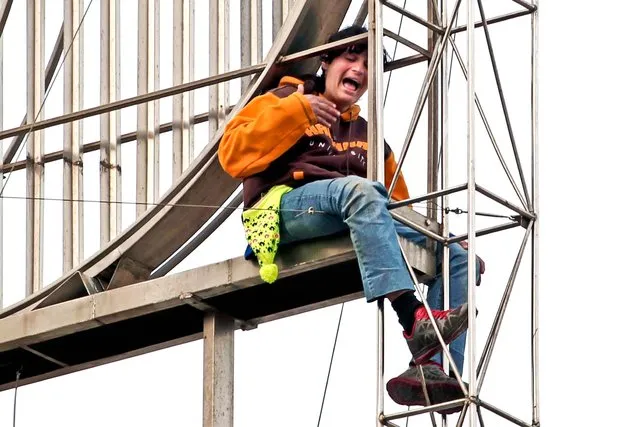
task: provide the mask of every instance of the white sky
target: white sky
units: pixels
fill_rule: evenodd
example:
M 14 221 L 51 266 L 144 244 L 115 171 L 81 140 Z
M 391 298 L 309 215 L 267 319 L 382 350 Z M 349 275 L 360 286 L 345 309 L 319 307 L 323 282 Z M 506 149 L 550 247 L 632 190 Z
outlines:
M 639 93 L 633 52 L 639 39 L 634 28 L 639 6 L 631 2 L 540 1 L 540 72 L 541 224 L 541 419 L 545 426 L 582 425 L 627 426 L 637 397 L 636 334 L 632 332 L 638 281 L 631 274 L 638 235 L 633 216 L 638 155 L 636 128 Z M 200 426 L 202 405 L 202 342 L 189 344 L 19 388 L 17 426 L 51 426 Z M 256 331 L 236 333 L 235 425 L 315 426 L 339 312 L 339 306 L 260 326 Z M 375 307 L 359 301 L 346 304 L 322 425 L 373 425 L 375 409 Z M 525 420 L 530 420 L 529 318 L 528 263 L 523 264 L 481 398 Z M 491 26 L 492 39 L 526 174 L 529 168 L 529 18 Z M 478 239 L 478 251 L 488 264 L 478 295 L 480 352 L 524 232 L 516 230 Z M 3 102 L 5 129 L 18 125 L 24 113 L 24 45 L 24 0 L 14 4 L 4 37 L 5 90 Z M 4 256 L 5 306 L 23 298 L 24 246 L 24 201 L 4 200 Z M 385 137 L 399 153 L 424 70 L 424 65 L 396 72 L 392 78 L 385 123 Z M 451 185 L 465 181 L 465 85 L 455 62 L 451 87 Z M 182 270 L 239 255 L 244 247 L 236 215 L 178 268 Z M 478 92 L 504 153 L 510 152 L 483 38 L 477 31 Z M 504 177 L 477 115 L 477 182 L 515 201 Z M 386 379 L 404 371 L 409 356 L 390 307 L 387 318 Z M 45 280 L 49 283 L 61 274 L 61 223 L 55 215 L 47 215 Z M 413 194 L 423 193 L 425 150 L 420 129 L 404 170 Z M 97 68 L 99 49 L 86 49 L 85 108 L 98 104 Z M 122 97 L 135 96 L 135 43 L 123 43 Z M 162 40 L 162 87 L 170 86 L 170 6 L 165 9 Z M 98 207 L 86 204 L 86 257 L 98 249 Z M 62 0 L 47 1 L 47 55 L 51 51 L 61 20 Z M 98 199 L 97 152 L 85 156 L 85 198 Z M 100 4 L 95 0 L 85 20 L 85 41 L 97 46 Z M 47 165 L 47 197 L 61 197 L 61 164 Z M 13 390 L 0 393 L 0 427 L 12 425 Z M 134 143 L 123 147 L 123 179 L 131 184 L 134 177 Z M 46 118 L 61 114 L 61 74 L 46 106 Z M 136 8 L 122 15 L 123 40 L 136 40 Z M 206 76 L 206 35 L 197 43 L 196 79 Z M 24 195 L 24 173 L 15 173 L 5 191 L 6 195 Z M 508 0 L 485 2 L 490 16 L 516 9 Z M 61 149 L 61 127 L 46 133 L 47 151 Z M 98 139 L 98 120 L 84 120 L 85 142 Z M 402 33 L 417 41 L 424 39 L 418 28 L 405 21 Z M 136 116 L 132 109 L 123 115 L 123 133 L 133 130 Z M 207 125 L 200 125 L 195 136 L 198 150 L 206 143 Z M 478 196 L 478 211 L 505 212 Z M 206 109 L 206 91 L 196 92 L 196 113 Z M 487 426 L 512 425 L 485 412 Z M 453 231 L 464 232 L 465 217 L 453 218 Z M 196 16 L 196 27 L 206 34 L 206 13 Z M 390 12 L 385 15 L 388 28 L 397 29 L 396 15 Z M 123 200 L 134 200 L 133 185 L 124 185 Z M 162 102 L 163 123 L 171 117 L 169 100 Z M 123 208 L 126 226 L 133 220 L 133 209 Z M 465 207 L 464 197 L 451 199 L 451 207 Z M 408 0 L 410 10 L 419 11 L 421 0 Z M 399 410 L 387 397 L 387 413 Z M 163 157 L 163 167 L 169 172 L 170 158 Z M 61 207 L 52 202 L 46 206 L 53 212 Z M 239 58 L 232 57 L 232 69 L 239 67 Z M 195 6 L 206 11 L 206 0 Z M 460 37 L 459 48 L 465 53 L 465 44 Z M 216 245 L 224 238 L 224 252 Z M 234 20 L 239 8 L 234 1 Z

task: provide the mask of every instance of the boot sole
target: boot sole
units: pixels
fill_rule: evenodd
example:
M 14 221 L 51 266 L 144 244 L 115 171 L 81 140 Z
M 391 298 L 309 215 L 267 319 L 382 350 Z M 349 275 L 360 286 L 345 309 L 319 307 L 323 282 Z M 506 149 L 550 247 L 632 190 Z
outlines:
M 426 402 L 420 382 L 404 378 L 394 378 L 388 381 L 386 388 L 389 396 L 395 403 L 406 406 L 426 406 Z M 430 382 L 426 381 L 426 387 L 432 404 L 437 404 L 459 399 L 465 397 L 459 385 L 432 381 Z M 436 411 L 441 414 L 452 414 L 460 411 L 462 407 L 458 406 L 444 410 Z

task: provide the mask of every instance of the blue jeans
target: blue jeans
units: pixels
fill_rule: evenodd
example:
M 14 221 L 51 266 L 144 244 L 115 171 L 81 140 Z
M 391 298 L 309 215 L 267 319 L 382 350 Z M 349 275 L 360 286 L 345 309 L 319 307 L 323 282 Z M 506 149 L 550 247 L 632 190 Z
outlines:
M 394 220 L 387 209 L 388 193 L 383 185 L 357 176 L 315 181 L 295 189 L 284 195 L 281 202 L 280 224 L 281 245 L 349 231 L 358 260 L 366 300 L 371 302 L 396 291 L 415 291 L 414 285 L 403 259 L 397 238 L 398 234 L 422 246 L 426 244 L 427 238 L 420 233 Z M 450 248 L 450 307 L 455 307 L 467 302 L 467 252 L 458 244 L 452 244 Z M 428 284 L 427 302 L 432 309 L 444 309 L 443 278 L 438 273 Z M 462 369 L 463 365 L 466 333 L 451 343 L 450 350 L 457 366 Z M 437 257 L 438 271 L 441 271 L 442 249 L 438 244 Z M 441 354 L 434 359 L 441 362 Z M 313 207 L 313 214 L 307 211 Z

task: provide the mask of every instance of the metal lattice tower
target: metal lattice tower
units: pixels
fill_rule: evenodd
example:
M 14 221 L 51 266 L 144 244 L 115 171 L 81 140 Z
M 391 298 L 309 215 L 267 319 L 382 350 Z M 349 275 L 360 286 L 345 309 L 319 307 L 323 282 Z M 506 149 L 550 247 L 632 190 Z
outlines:
M 475 258 L 478 238 L 518 228 L 524 232 L 496 313 L 470 319 L 463 400 L 390 414 L 385 411 L 384 305 L 378 303 L 378 356 L 377 425 L 396 425 L 397 420 L 429 413 L 431 424 L 484 425 L 485 410 L 519 426 L 539 426 L 538 243 L 537 65 L 538 19 L 537 1 L 503 0 L 512 11 L 492 17 L 484 0 L 431 0 L 415 13 L 396 0 L 240 0 L 173 0 L 172 4 L 155 0 L 138 0 L 135 95 L 123 96 L 125 79 L 134 73 L 123 67 L 127 46 L 120 0 L 63 0 L 62 23 L 49 57 L 45 58 L 45 38 L 52 33 L 43 0 L 26 0 L 26 17 L 26 94 L 24 119 L 7 128 L 6 112 L 0 116 L 2 146 L 3 202 L 20 192 L 10 180 L 24 182 L 19 199 L 25 200 L 25 298 L 11 305 L 2 302 L 9 288 L 0 281 L 0 391 L 198 339 L 204 338 L 204 426 L 233 426 L 234 331 L 361 297 L 361 282 L 349 238 L 305 243 L 278 255 L 282 277 L 274 287 L 261 283 L 256 264 L 239 257 L 177 273 L 171 272 L 241 206 L 241 186 L 221 169 L 216 156 L 224 122 L 285 73 L 315 73 L 320 52 L 369 38 L 368 138 L 370 179 L 384 181 L 385 89 L 384 74 L 420 63 L 428 63 L 397 162 L 402 169 L 420 124 L 426 123 L 427 181 L 422 195 L 389 205 L 395 219 L 423 233 L 444 247 L 443 276 L 449 277 L 448 245 L 467 240 L 469 259 Z M 526 250 L 530 257 L 530 329 L 524 332 L 530 341 L 532 414 L 528 422 L 514 416 L 507 410 L 482 399 L 481 391 Z M 509 104 L 491 34 L 493 24 L 508 22 L 530 26 L 530 77 L 526 137 L 515 124 Z M 477 143 L 480 133 L 491 145 L 503 172 L 508 192 L 494 191 L 478 181 Z M 60 237 L 62 244 L 58 279 L 47 282 L 45 228 L 53 202 L 61 206 Z M 420 279 L 436 275 L 433 248 L 426 250 L 401 239 L 401 244 L 420 294 Z M 493 126 L 477 89 L 478 67 L 492 76 L 504 125 Z M 93 230 L 86 217 L 91 181 L 99 191 L 99 229 L 95 253 L 86 250 L 85 235 Z M 207 7 L 206 77 L 197 78 L 195 62 L 199 55 L 196 11 L 200 7 Z M 384 26 L 386 14 L 396 14 L 422 28 L 428 38 L 421 44 Z M 368 23 L 369 33 L 324 46 L 326 36 L 349 23 Z M 14 1 L 6 0 L 0 4 L 0 52 L 6 51 L 6 22 L 19 19 Z M 485 200 L 494 203 L 504 221 L 481 228 L 476 224 Z M 380 45 L 395 42 L 413 53 L 384 65 Z M 99 51 L 100 77 L 88 82 L 85 70 L 91 50 Z M 465 112 L 465 138 L 451 138 L 453 113 Z M 466 232 L 451 237 L 450 213 L 464 212 Z M 60 194 L 44 189 L 56 164 L 60 170 Z M 476 322 L 493 321 L 482 348 Z M 57 82 L 63 93 L 56 107 L 45 102 Z M 168 28 L 163 14 L 170 14 L 172 51 L 161 43 Z M 462 406 L 459 416 L 436 417 L 433 411 Z M 7 91 L 10 83 L 0 55 L 0 90 Z M 99 120 L 97 139 L 87 143 L 91 119 Z M 232 71 L 233 45 L 240 45 L 239 68 Z M 86 94 L 90 87 L 97 95 L 97 106 L 87 107 Z M 464 183 L 452 184 L 451 173 L 457 174 L 464 164 Z M 469 286 L 469 312 L 475 312 L 475 286 Z M 93 10 L 99 26 L 91 29 L 85 23 Z M 487 62 L 477 62 L 475 51 L 485 47 Z M 455 209 L 449 199 L 462 196 L 464 209 Z M 466 95 L 451 92 L 455 81 L 461 81 Z M 170 119 L 163 121 L 163 102 L 170 102 Z M 198 91 L 206 90 L 206 105 L 196 102 Z M 426 203 L 425 215 L 408 207 Z M 460 367 L 450 366 L 452 374 L 461 381 Z M 475 277 L 475 263 L 470 262 L 468 280 Z M 167 51 L 171 70 L 161 66 Z M 127 203 L 126 192 L 133 194 L 136 202 Z M 239 11 L 239 27 L 230 19 Z M 98 174 L 91 177 L 85 172 L 93 167 Z M 5 278 L 9 271 L 0 258 Z M 47 141 L 61 139 L 59 147 Z M 263 13 L 267 2 L 272 14 Z

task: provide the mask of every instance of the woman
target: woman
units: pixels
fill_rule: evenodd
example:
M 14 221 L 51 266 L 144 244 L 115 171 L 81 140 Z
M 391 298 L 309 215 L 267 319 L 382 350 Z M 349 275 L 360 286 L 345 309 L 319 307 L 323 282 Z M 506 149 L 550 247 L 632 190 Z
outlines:
M 244 206 L 259 212 L 266 205 L 279 209 L 279 239 L 284 244 L 349 231 L 359 263 L 365 296 L 369 302 L 387 297 L 396 311 L 415 364 L 421 365 L 427 380 L 431 402 L 436 403 L 464 396 L 457 382 L 444 374 L 439 363 L 429 360 L 442 350 L 431 322 L 422 303 L 416 299 L 412 280 L 402 257 L 397 238 L 397 233 L 423 245 L 426 240 L 423 235 L 394 221 L 387 208 L 388 193 L 384 185 L 366 179 L 367 123 L 360 117 L 357 102 L 368 88 L 367 47 L 366 41 L 322 55 L 321 74 L 308 79 L 284 77 L 277 88 L 254 99 L 227 124 L 219 151 L 221 166 L 234 177 L 243 179 Z M 452 245 L 451 253 L 451 311 L 432 310 L 439 329 L 447 343 L 462 335 L 467 327 L 466 284 L 466 252 L 458 245 Z M 408 379 L 416 378 L 416 370 L 412 369 L 390 381 L 388 387 L 391 397 L 399 403 L 409 404 L 424 403 L 423 392 Z M 429 303 L 434 309 L 443 307 L 442 278 L 437 276 L 429 286 Z M 387 188 L 397 167 L 391 148 L 385 144 L 385 174 Z M 328 43 L 367 32 L 365 28 L 353 26 L 331 35 Z M 463 366 L 464 338 L 460 337 L 450 348 L 459 369 Z M 408 199 L 408 190 L 401 174 L 391 198 L 398 200 Z M 254 250 L 264 243 L 247 231 L 249 242 Z M 245 217 L 245 225 L 249 229 L 257 224 L 258 219 Z

